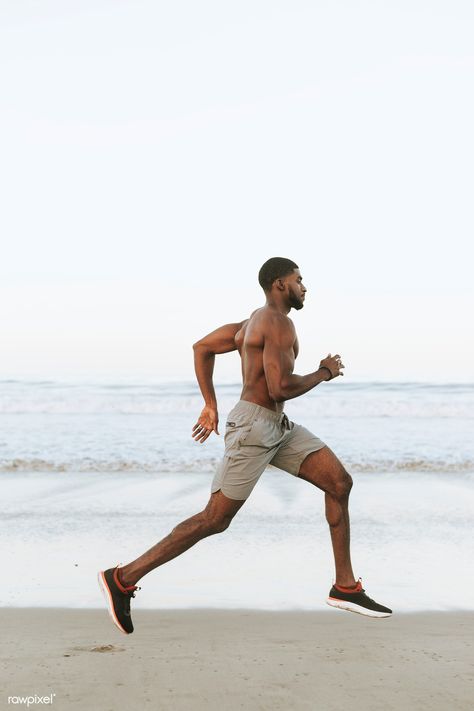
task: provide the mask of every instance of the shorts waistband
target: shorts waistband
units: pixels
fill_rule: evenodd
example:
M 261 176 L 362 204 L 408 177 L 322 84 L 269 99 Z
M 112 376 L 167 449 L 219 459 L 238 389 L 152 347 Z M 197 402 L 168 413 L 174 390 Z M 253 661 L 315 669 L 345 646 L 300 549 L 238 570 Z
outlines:
M 250 415 L 256 416 L 276 422 L 281 423 L 283 422 L 288 428 L 288 420 L 287 416 L 284 412 L 278 413 L 259 405 L 258 404 L 243 400 L 239 400 L 234 409 L 245 410 Z

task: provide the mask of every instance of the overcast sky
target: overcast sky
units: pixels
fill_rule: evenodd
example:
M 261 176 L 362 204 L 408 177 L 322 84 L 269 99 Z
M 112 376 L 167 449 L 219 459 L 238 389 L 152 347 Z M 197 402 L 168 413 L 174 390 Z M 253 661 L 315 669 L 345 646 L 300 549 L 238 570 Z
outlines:
M 313 371 L 328 352 L 342 354 L 348 379 L 473 381 L 474 377 L 473 292 L 474 97 L 473 3 L 448 1 L 208 2 L 6 0 L 0 4 L 0 168 L 1 210 L 0 311 L 1 331 L 0 366 L 3 376 L 84 376 L 193 378 L 191 343 L 220 324 L 243 319 L 265 302 L 256 277 L 261 264 L 271 256 L 287 256 L 299 264 L 308 292 L 304 310 L 292 313 L 302 348 L 294 372 Z M 239 379 L 238 355 L 220 356 L 215 373 L 219 381 Z

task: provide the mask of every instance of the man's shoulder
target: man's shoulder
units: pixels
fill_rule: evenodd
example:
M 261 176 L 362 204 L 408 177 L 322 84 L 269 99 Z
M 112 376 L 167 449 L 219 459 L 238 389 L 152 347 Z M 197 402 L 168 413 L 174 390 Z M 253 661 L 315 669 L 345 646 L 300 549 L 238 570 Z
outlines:
M 278 333 L 292 334 L 296 335 L 295 327 L 293 322 L 287 315 L 277 311 L 263 307 L 261 307 L 252 313 L 251 318 L 255 315 L 258 322 L 258 328 L 267 333 L 275 334 Z

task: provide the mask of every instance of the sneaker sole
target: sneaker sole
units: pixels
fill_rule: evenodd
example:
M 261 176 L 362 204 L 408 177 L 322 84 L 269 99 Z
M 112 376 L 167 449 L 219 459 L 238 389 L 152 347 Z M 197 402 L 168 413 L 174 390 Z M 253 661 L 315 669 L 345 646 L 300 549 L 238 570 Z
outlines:
M 112 620 L 118 629 L 124 634 L 128 635 L 129 633 L 122 627 L 115 614 L 114 609 L 112 597 L 107 583 L 104 576 L 103 571 L 98 573 L 98 580 L 99 586 L 107 604 L 107 608 L 110 616 Z
M 329 606 L 356 613 L 375 618 L 381 618 L 390 617 L 392 613 L 381 612 L 369 609 L 348 601 L 341 600 L 334 598 L 329 598 L 325 601 Z

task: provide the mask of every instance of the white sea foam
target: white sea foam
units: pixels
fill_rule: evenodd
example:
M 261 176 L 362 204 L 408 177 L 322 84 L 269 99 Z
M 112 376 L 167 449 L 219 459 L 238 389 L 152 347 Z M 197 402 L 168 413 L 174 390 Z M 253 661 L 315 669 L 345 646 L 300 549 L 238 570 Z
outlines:
M 202 398 L 196 383 L 84 383 L 70 382 L 5 380 L 0 382 L 0 414 L 166 414 L 196 412 L 202 405 Z M 413 417 L 474 418 L 474 384 L 387 383 L 345 383 L 341 381 L 329 387 L 325 384 L 307 394 L 302 398 L 289 402 L 286 408 L 299 415 L 337 417 Z M 228 411 L 240 397 L 241 384 L 230 384 L 217 387 L 220 406 L 223 411 Z
M 206 457 L 202 456 L 198 458 L 179 458 L 171 460 L 166 457 L 152 461 L 116 460 L 74 459 L 67 461 L 50 461 L 39 458 L 27 459 L 0 460 L 0 472 L 91 472 L 118 473 L 122 472 L 137 473 L 147 472 L 158 474 L 165 474 L 175 472 L 190 472 L 207 474 L 214 471 L 220 461 L 220 457 Z M 344 461 L 346 467 L 353 472 L 377 473 L 396 472 L 425 472 L 445 474 L 450 473 L 474 473 L 474 459 L 436 460 L 414 458 L 405 460 L 383 459 L 367 461 L 354 461 L 346 457 Z

